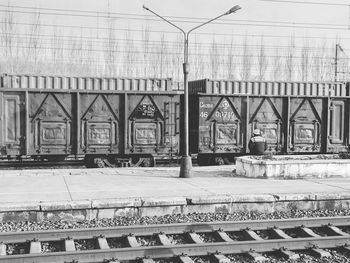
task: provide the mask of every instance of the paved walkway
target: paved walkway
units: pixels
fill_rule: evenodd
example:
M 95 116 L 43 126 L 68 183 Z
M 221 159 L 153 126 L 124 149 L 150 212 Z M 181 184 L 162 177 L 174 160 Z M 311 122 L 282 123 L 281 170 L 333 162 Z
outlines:
M 131 168 L 109 169 L 81 169 L 59 170 L 40 170 L 0 171 L 0 205 L 48 202 L 67 202 L 99 200 L 141 198 L 155 198 L 162 199 L 182 197 L 190 198 L 194 197 L 213 198 L 220 196 L 250 197 L 255 196 L 259 201 L 270 200 L 274 198 L 283 199 L 304 199 L 310 197 L 315 198 L 319 197 L 337 199 L 350 199 L 350 178 L 291 180 L 278 180 L 254 179 L 235 177 L 232 172 L 235 166 L 222 166 L 218 167 L 193 167 L 193 177 L 185 179 L 179 178 L 179 168 Z

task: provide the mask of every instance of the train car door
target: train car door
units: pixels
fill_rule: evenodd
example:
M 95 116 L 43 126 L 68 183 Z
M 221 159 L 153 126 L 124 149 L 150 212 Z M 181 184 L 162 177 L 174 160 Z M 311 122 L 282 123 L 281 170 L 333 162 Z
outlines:
M 25 154 L 24 135 L 26 122 L 24 120 L 24 93 L 2 92 L 1 91 L 0 96 L 1 113 L 0 116 L 1 120 L 0 122 L 1 126 L 0 143 L 1 141 L 0 150 L 0 154 L 7 156 L 16 156 Z

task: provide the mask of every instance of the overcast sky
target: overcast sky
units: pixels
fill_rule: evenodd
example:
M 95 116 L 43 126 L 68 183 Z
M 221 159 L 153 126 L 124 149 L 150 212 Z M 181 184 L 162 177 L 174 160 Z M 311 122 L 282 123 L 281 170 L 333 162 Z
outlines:
M 142 32 L 146 27 L 151 33 L 150 38 L 158 42 L 162 36 L 168 41 L 172 41 L 177 35 L 177 30 L 141 7 L 144 5 L 168 19 L 185 30 L 185 31 L 225 12 L 235 5 L 240 5 L 242 9 L 233 14 L 224 17 L 194 32 L 190 40 L 191 46 L 196 42 L 208 47 L 213 40 L 224 45 L 233 40 L 237 43 L 242 43 L 246 38 L 252 47 L 258 49 L 258 45 L 262 40 L 271 53 L 276 48 L 282 49 L 290 45 L 290 38 L 294 35 L 296 47 L 300 47 L 306 44 L 312 48 L 319 48 L 326 40 L 328 49 L 331 55 L 336 43 L 339 43 L 344 51 L 340 56 L 350 56 L 350 0 L 309 0 L 305 1 L 297 0 L 237 0 L 233 1 L 223 0 L 178 0 L 174 1 L 164 0 L 62 0 L 8 0 L 0 2 L 0 9 L 3 15 L 8 5 L 15 15 L 15 19 L 18 24 L 18 33 L 27 32 L 35 17 L 34 12 L 39 11 L 40 15 L 41 33 L 46 36 L 48 42 L 53 33 L 55 24 L 57 30 L 69 40 L 69 36 L 82 36 L 88 39 L 100 39 L 107 36 L 109 25 L 113 22 L 116 38 L 123 39 L 127 33 L 141 45 Z

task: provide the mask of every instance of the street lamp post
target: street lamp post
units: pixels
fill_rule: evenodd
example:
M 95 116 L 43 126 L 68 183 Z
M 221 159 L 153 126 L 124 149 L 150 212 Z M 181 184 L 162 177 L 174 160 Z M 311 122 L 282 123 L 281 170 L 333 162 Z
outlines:
M 166 22 L 179 30 L 183 33 L 184 39 L 184 61 L 183 65 L 184 85 L 184 138 L 183 136 L 184 142 L 184 150 L 183 155 L 181 160 L 180 177 L 183 178 L 187 178 L 191 177 L 192 162 L 189 153 L 189 123 L 188 94 L 188 76 L 189 72 L 188 53 L 189 34 L 195 30 L 205 25 L 226 15 L 228 15 L 237 11 L 242 8 L 238 5 L 234 6 L 228 11 L 193 28 L 186 32 L 181 28 L 160 15 L 151 10 L 144 5 L 143 4 L 143 8 Z

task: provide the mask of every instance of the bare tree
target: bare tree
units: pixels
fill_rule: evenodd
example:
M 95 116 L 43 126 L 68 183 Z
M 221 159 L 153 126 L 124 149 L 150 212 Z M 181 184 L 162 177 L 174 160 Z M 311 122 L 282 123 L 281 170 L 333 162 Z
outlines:
M 55 26 L 53 32 L 51 39 L 51 54 L 50 58 L 51 62 L 51 71 L 54 73 L 62 73 L 63 69 L 62 68 L 63 61 L 62 60 L 64 56 L 64 52 L 63 42 L 64 42 L 63 38 L 62 38 L 57 26 Z
M 232 37 L 230 43 L 227 47 L 226 52 L 226 67 L 227 73 L 226 74 L 228 78 L 233 80 L 235 78 L 236 62 L 237 58 L 234 51 L 235 45 L 233 41 L 233 39 Z
M 280 49 L 276 48 L 277 49 L 274 49 L 273 63 L 272 68 L 272 79 L 275 81 L 279 81 L 283 79 L 282 72 L 282 58 L 280 54 Z
M 136 52 L 136 48 L 134 44 L 133 36 L 131 34 L 129 29 L 126 29 L 125 37 L 124 56 L 123 63 L 125 70 L 126 71 L 123 71 L 122 75 L 125 75 L 129 77 L 132 77 L 136 71 L 136 58 L 135 54 Z
M 265 75 L 268 67 L 269 62 L 266 53 L 265 46 L 263 38 L 263 36 L 261 36 L 260 48 L 258 54 L 257 61 L 258 59 L 258 80 L 263 80 L 265 79 Z
M 39 67 L 38 62 L 40 59 L 41 54 L 42 50 L 41 40 L 40 33 L 41 31 L 40 12 L 35 12 L 37 13 L 33 14 L 33 18 L 28 36 L 26 52 L 27 62 L 25 66 L 27 72 L 36 73 L 32 71 L 40 72 L 44 69 L 40 68 Z
M 142 50 L 143 58 L 142 62 L 143 67 L 142 74 L 145 76 L 149 76 L 150 72 L 149 65 L 150 53 L 151 49 L 150 44 L 150 31 L 149 26 L 147 26 L 143 29 L 142 36 Z
M 250 80 L 252 77 L 252 56 L 249 49 L 248 41 L 247 36 L 244 38 L 243 47 L 242 62 L 240 75 L 242 80 Z
M 295 63 L 295 50 L 296 52 L 295 43 L 295 37 L 293 34 L 290 38 L 289 44 L 285 61 L 285 79 L 288 81 L 292 81 L 294 77 Z
M 107 39 L 106 44 L 104 50 L 105 70 L 106 74 L 112 76 L 116 74 L 117 50 L 118 52 L 118 42 L 116 41 L 115 32 L 115 25 L 114 20 L 111 19 L 109 22 L 107 35 Z
M 311 54 L 308 39 L 306 38 L 304 38 L 303 46 L 301 50 L 301 57 L 300 68 L 299 66 L 301 79 L 303 81 L 308 81 L 309 79 L 310 64 L 311 60 Z
M 3 17 L 1 20 L 1 26 L 0 28 L 1 32 L 0 39 L 3 47 L 2 50 L 2 54 L 4 58 L 2 69 L 6 72 L 11 73 L 14 71 L 14 62 L 13 64 L 14 57 L 15 35 L 17 30 L 15 25 L 16 25 L 14 14 L 14 12 L 8 7 L 5 12 Z
M 214 37 L 210 48 L 209 58 L 210 62 L 209 62 L 211 73 L 211 78 L 214 79 L 218 78 L 219 73 L 220 69 L 220 51 L 217 43 L 215 40 L 215 38 Z
M 311 54 L 313 55 L 312 60 L 312 72 L 311 70 L 313 80 L 318 81 L 324 81 L 326 78 L 326 74 L 328 66 L 329 68 L 327 56 L 329 56 L 328 52 L 327 51 L 327 42 L 324 40 L 319 47 L 315 49 L 315 51 Z
M 172 68 L 172 72 L 171 74 L 174 80 L 178 81 L 182 80 L 182 73 L 183 53 L 183 49 L 184 47 L 182 35 L 178 34 L 177 37 L 174 42 L 173 45 L 172 52 L 173 50 L 172 61 L 172 65 L 171 70 Z
M 204 73 L 204 64 L 202 50 L 202 46 L 198 39 L 197 35 L 196 34 L 193 43 L 193 44 L 190 49 L 191 53 L 190 54 L 190 62 L 191 68 L 190 66 L 191 71 L 191 75 L 193 79 L 198 79 L 203 77 Z

